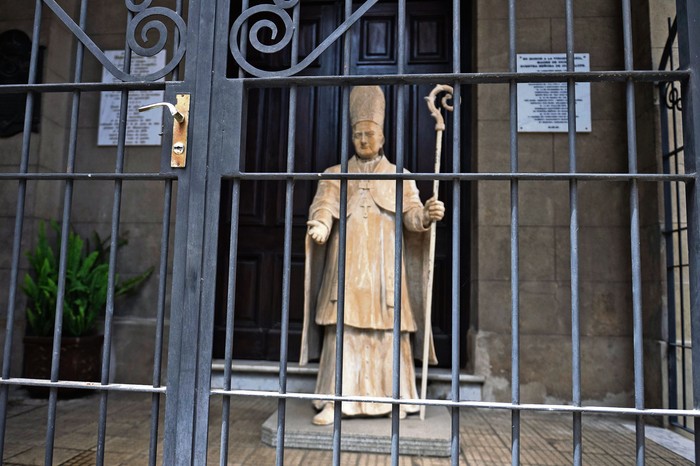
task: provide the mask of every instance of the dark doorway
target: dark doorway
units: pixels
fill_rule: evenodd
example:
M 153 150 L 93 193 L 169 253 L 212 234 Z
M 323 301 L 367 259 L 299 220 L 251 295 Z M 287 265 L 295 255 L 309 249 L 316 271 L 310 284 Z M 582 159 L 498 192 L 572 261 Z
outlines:
M 285 183 L 273 181 L 249 181 L 241 183 L 239 242 L 235 306 L 234 359 L 278 360 L 282 298 L 284 214 Z M 340 162 L 340 87 L 301 88 L 297 92 L 296 153 L 294 170 L 298 172 L 319 172 Z M 248 95 L 248 103 L 244 170 L 250 172 L 286 172 L 289 91 L 285 89 L 252 89 Z M 407 1 L 407 73 L 452 73 L 452 24 L 451 1 Z M 376 4 L 353 28 L 351 75 L 397 74 L 396 20 L 398 6 L 394 3 Z M 452 195 L 451 188 L 442 182 L 440 196 L 448 206 L 447 216 L 438 229 L 433 314 L 433 329 L 440 366 L 451 365 L 451 219 L 449 206 Z M 296 182 L 294 192 L 291 289 L 290 294 L 289 361 L 298 360 L 303 310 L 304 240 L 308 210 L 316 188 L 314 182 Z M 429 172 L 433 170 L 435 146 L 434 120 L 430 117 L 423 99 L 434 85 L 410 85 L 405 93 L 405 166 L 412 172 Z M 301 9 L 299 54 L 303 57 L 332 32 L 342 20 L 343 2 L 303 2 Z M 230 190 L 225 187 L 222 199 L 214 347 L 214 357 L 224 357 L 228 245 L 230 226 Z M 341 45 L 338 41 L 301 74 L 310 75 L 336 75 L 341 73 Z M 385 150 L 390 161 L 395 161 L 396 95 L 392 86 L 384 86 L 387 103 Z M 469 319 L 467 286 L 461 288 L 461 363 L 466 364 L 466 331 Z M 254 66 L 270 69 L 289 61 L 289 53 L 265 57 L 250 54 Z M 462 133 L 462 166 L 465 171 L 469 165 L 468 131 Z M 468 252 L 468 215 L 462 214 L 462 250 Z M 419 182 L 422 200 L 429 198 L 432 182 Z M 447 143 L 443 152 L 443 165 L 451 166 L 451 144 Z M 468 256 L 463 255 L 462 283 L 468 283 Z M 468 206 L 468 188 L 464 184 L 462 206 Z M 468 129 L 468 116 L 462 111 L 464 127 Z M 469 109 L 468 100 L 463 99 L 462 108 Z M 448 129 L 446 141 L 450 140 L 452 131 Z M 468 62 L 462 60 L 463 68 L 468 69 Z

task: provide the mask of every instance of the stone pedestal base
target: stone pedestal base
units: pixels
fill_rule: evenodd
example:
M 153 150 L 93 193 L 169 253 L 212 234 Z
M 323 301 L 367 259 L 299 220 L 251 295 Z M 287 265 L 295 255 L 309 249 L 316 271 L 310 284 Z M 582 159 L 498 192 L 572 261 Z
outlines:
M 427 407 L 425 420 L 421 421 L 418 415 L 411 415 L 400 421 L 399 436 L 400 434 L 399 448 L 400 454 L 407 455 L 434 456 L 450 456 L 450 429 L 451 423 L 448 410 L 443 407 Z M 332 442 L 333 426 L 316 426 L 310 422 L 315 412 L 309 400 L 287 400 L 286 409 L 285 447 L 294 448 L 332 450 Z M 379 418 L 342 418 L 341 450 L 358 452 L 379 453 L 390 453 L 391 445 L 391 420 L 388 416 Z M 277 441 L 276 436 L 278 414 L 276 410 L 262 425 L 262 442 L 270 446 L 276 446 Z

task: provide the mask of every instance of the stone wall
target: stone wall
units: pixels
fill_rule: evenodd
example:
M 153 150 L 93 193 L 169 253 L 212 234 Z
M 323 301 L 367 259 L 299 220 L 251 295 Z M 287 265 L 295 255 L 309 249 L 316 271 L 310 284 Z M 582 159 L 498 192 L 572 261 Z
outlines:
M 64 164 L 68 138 L 66 121 L 69 108 L 69 97 L 65 94 L 47 94 L 41 97 L 39 131 L 30 135 L 27 155 L 28 171 L 55 172 Z M 20 285 L 27 270 L 27 264 L 24 254 L 34 245 L 39 221 L 57 217 L 62 199 L 62 184 L 54 181 L 28 181 L 25 188 L 22 245 L 18 281 Z M 18 204 L 18 183 L 14 181 L 2 181 L 0 185 L 0 234 L 8 240 L 0 259 L 0 311 L 2 332 L 0 339 L 4 345 L 9 296 L 10 272 L 12 261 L 11 242 L 14 237 L 15 221 Z M 73 52 L 64 46 L 71 43 L 70 34 L 49 17 L 42 22 L 39 43 L 43 48 L 43 66 L 41 72 L 43 82 L 64 82 L 69 79 Z M 34 4 L 30 2 L 15 3 L 3 0 L 0 4 L 0 31 L 18 29 L 32 38 Z M 12 349 L 12 374 L 19 376 L 21 372 L 22 340 L 25 323 L 24 312 L 26 301 L 21 289 L 16 288 L 14 324 L 15 332 Z M 0 147 L 0 170 L 4 172 L 18 172 L 23 155 L 23 137 L 21 133 L 2 140 Z M 75 7 L 75 2 L 68 2 L 66 7 L 69 11 Z M 63 44 L 51 49 L 45 46 L 50 43 Z
M 158 303 L 158 272 L 161 244 L 164 192 L 164 183 L 152 181 L 124 181 L 121 190 L 122 194 L 119 220 L 120 234 L 128 239 L 129 244 L 120 249 L 117 260 L 120 277 L 127 278 L 152 266 L 156 268 L 152 277 L 136 295 L 121 298 L 115 301 L 113 352 L 113 360 L 116 364 L 112 371 L 115 383 L 150 383 L 152 374 L 155 346 L 156 318 Z M 114 181 L 95 182 L 87 181 L 76 183 L 73 201 L 73 226 L 86 235 L 96 230 L 102 237 L 109 237 L 116 189 Z M 78 135 L 80 156 L 76 169 L 82 172 L 115 172 L 117 164 L 117 147 L 97 147 L 100 92 L 82 94 Z M 122 2 L 111 2 L 106 5 L 90 9 L 88 32 L 102 50 L 123 50 L 125 42 L 126 9 Z M 123 172 L 137 172 L 156 173 L 160 170 L 161 146 L 126 146 Z M 102 65 L 90 54 L 86 54 L 83 81 L 100 82 L 102 74 Z M 177 184 L 173 182 L 171 217 L 170 255 L 166 290 L 170 288 Z M 163 357 L 167 354 L 167 329 L 166 325 Z M 169 310 L 170 292 L 166 294 L 165 310 Z M 160 1 L 152 4 L 162 4 L 172 8 L 172 2 Z M 171 123 L 164 118 L 164 124 Z
M 579 253 L 582 396 L 588 402 L 628 406 L 633 404 L 632 299 L 630 232 L 630 188 L 627 182 L 578 182 Z M 569 182 L 523 181 L 519 182 L 521 402 L 569 402 L 572 397 L 570 227 Z M 472 307 L 478 317 L 471 329 L 470 352 L 475 373 L 486 376 L 484 399 L 511 401 L 510 183 L 499 181 L 480 181 L 474 185 Z M 643 304 L 646 343 L 647 405 L 657 407 L 662 404 L 660 375 L 663 352 L 659 345 L 663 311 L 659 214 L 659 185 L 645 183 L 640 185 Z M 624 83 L 591 83 L 592 132 L 576 134 L 577 171 L 589 173 L 623 173 L 628 171 L 625 90 Z M 620 3 L 598 0 L 575 2 L 575 52 L 590 54 L 591 71 L 624 69 L 621 8 Z M 482 172 L 510 171 L 508 84 L 478 85 L 476 95 L 474 171 Z M 517 3 L 517 53 L 565 53 L 564 1 L 521 1 Z M 508 71 L 508 19 L 507 1 L 476 1 L 476 25 L 475 72 Z M 565 133 L 520 133 L 518 140 L 519 171 L 526 172 L 569 172 L 568 137 Z M 657 138 L 653 86 L 636 85 L 637 145 L 640 172 L 656 172 L 662 170 L 656 158 Z M 649 68 L 651 62 L 649 31 L 653 27 L 647 6 L 635 1 L 634 20 L 635 46 L 635 68 Z
M 122 196 L 119 220 L 120 236 L 128 238 L 129 244 L 118 250 L 117 273 L 121 279 L 126 279 L 154 265 L 156 271 L 137 295 L 118 298 L 115 302 L 112 364 L 111 371 L 113 381 L 127 383 L 150 383 L 153 370 L 159 263 L 163 210 L 164 187 L 162 182 L 148 181 L 124 181 L 121 188 Z M 41 95 L 42 104 L 40 132 L 32 135 L 30 150 L 30 172 L 65 172 L 67 165 L 72 93 L 46 93 Z M 73 186 L 71 224 L 74 230 L 90 239 L 95 231 L 104 239 L 110 236 L 113 204 L 116 190 L 114 181 L 76 181 Z M 83 92 L 80 97 L 75 172 L 114 173 L 117 163 L 117 147 L 97 147 L 100 92 Z M 76 42 L 71 32 L 44 6 L 40 44 L 45 47 L 43 81 L 52 83 L 73 82 Z M 63 209 L 66 182 L 56 181 L 30 181 L 27 185 L 27 205 L 24 218 L 22 255 L 34 245 L 38 222 L 53 219 L 60 221 Z M 102 50 L 124 49 L 127 8 L 121 2 L 106 2 L 88 7 L 87 33 Z M 0 0 L 0 31 L 18 27 L 31 36 L 34 3 Z M 126 147 L 124 158 L 124 172 L 159 172 L 161 148 L 157 147 Z M 17 192 L 17 182 L 1 182 L 0 187 L 0 230 L 8 239 L 13 237 Z M 22 143 L 20 134 L 5 141 L 0 150 L 0 162 L 2 171 L 17 171 Z M 21 368 L 21 338 L 24 333 L 24 295 L 18 289 L 13 373 L 18 376 Z M 84 82 L 101 82 L 102 65 L 86 50 L 82 78 Z M 11 254 L 9 250 L 0 256 L 1 302 L 5 316 Z M 61 2 L 64 9 L 77 21 L 79 1 Z M 26 270 L 26 262 L 23 255 L 20 282 Z M 170 239 L 174 232 L 174 203 Z M 177 190 L 174 183 L 173 201 Z

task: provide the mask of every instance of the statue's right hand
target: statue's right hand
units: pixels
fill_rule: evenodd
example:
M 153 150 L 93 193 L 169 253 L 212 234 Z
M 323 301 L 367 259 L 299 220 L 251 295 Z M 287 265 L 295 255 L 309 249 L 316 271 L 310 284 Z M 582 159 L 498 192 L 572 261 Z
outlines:
M 330 234 L 330 231 L 326 225 L 319 221 L 315 220 L 310 220 L 307 222 L 308 230 L 308 234 L 316 243 L 321 244 L 325 244 Z

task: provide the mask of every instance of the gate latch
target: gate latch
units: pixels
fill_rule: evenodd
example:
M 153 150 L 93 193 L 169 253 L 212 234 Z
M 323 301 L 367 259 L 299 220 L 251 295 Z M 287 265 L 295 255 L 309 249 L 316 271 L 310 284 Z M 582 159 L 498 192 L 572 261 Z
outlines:
M 174 119 L 173 122 L 173 135 L 171 151 L 171 167 L 176 168 L 184 168 L 186 164 L 188 127 L 189 118 L 190 94 L 176 94 L 176 105 L 166 102 L 161 102 L 147 105 L 139 108 L 140 112 L 150 110 L 159 107 L 167 107 Z

